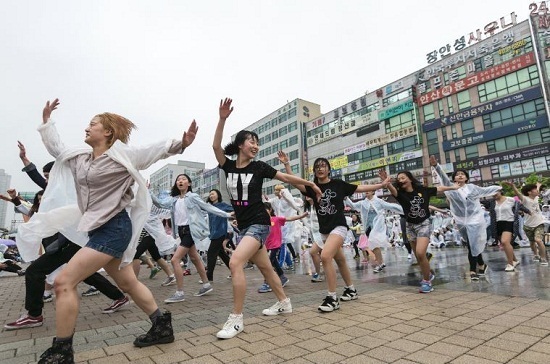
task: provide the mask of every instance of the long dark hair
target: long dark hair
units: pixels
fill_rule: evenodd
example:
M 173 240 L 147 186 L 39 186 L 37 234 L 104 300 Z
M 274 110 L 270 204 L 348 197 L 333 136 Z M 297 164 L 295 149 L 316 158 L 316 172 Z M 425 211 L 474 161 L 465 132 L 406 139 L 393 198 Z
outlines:
M 401 171 L 397 173 L 397 177 L 400 174 L 404 174 L 410 179 L 413 189 L 415 189 L 422 186 L 422 183 L 415 178 L 410 171 L 408 171 L 404 170 L 406 171 Z M 401 190 L 401 186 L 399 182 L 397 180 L 393 185 L 397 190 Z
M 317 184 L 318 182 L 318 180 L 316 176 L 315 175 L 315 171 L 317 166 L 322 163 L 326 164 L 328 169 L 328 174 L 330 177 L 331 167 L 329 162 L 326 158 L 320 157 L 315 160 L 313 164 L 314 179 L 313 182 Z
M 274 209 L 273 211 L 272 204 L 269 202 L 264 202 L 264 205 L 265 209 L 270 211 L 270 216 L 275 216 Z
M 234 141 L 228 144 L 224 148 L 224 154 L 230 156 L 234 155 L 238 155 L 239 151 L 239 147 L 249 138 L 251 138 L 259 142 L 259 138 L 257 134 L 251 131 L 246 130 L 242 130 L 237 133 Z
M 189 183 L 188 190 L 188 192 L 192 192 L 192 181 L 190 177 L 186 174 L 180 174 L 176 176 L 174 184 L 171 189 L 171 191 L 170 196 L 175 197 L 175 196 L 179 196 L 181 194 L 177 186 L 177 181 L 179 177 L 184 176 L 185 176 Z
M 216 192 L 218 199 L 217 203 L 218 202 L 222 202 L 222 197 L 221 192 L 217 189 L 213 189 L 209 191 L 212 192 Z M 206 198 L 206 202 L 212 204 L 213 204 L 209 196 Z
M 40 205 L 40 201 L 39 197 L 43 195 L 44 194 L 44 190 L 39 190 L 35 195 L 33 202 L 33 204 L 30 209 L 30 214 L 32 215 L 37 212 L 38 212 Z

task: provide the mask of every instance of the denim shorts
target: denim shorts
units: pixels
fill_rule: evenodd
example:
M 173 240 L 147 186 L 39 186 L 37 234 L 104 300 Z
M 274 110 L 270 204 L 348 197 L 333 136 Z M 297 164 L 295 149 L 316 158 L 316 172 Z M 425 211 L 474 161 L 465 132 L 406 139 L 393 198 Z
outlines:
M 191 234 L 189 225 L 183 225 L 177 227 L 178 235 L 180 238 L 180 246 L 190 249 L 195 243 L 193 239 Z
M 89 239 L 86 247 L 93 249 L 111 256 L 118 259 L 122 258 L 123 254 L 127 248 L 132 238 L 132 224 L 126 210 L 122 210 L 103 225 L 88 232 Z
M 270 225 L 263 225 L 255 224 L 239 231 L 240 238 L 239 241 L 245 236 L 250 236 L 257 240 L 260 244 L 260 249 L 264 245 L 267 238 L 270 232 Z

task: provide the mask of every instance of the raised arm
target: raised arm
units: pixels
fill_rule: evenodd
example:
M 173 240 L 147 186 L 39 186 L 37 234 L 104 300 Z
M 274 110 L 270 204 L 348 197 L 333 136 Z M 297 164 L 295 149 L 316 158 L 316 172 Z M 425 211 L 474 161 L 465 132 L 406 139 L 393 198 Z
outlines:
M 397 189 L 393 186 L 392 182 L 388 183 L 386 187 L 394 197 L 397 197 L 398 193 Z M 379 171 L 379 175 L 381 179 L 385 181 L 387 180 L 391 180 L 391 178 L 384 169 L 380 169 Z
M 434 155 L 430 156 L 430 162 L 431 166 L 435 168 L 436 172 L 441 180 L 443 185 L 448 186 L 452 186 L 453 182 L 449 180 L 447 174 L 443 171 L 441 167 L 438 163 Z
M 288 174 L 293 175 L 292 168 L 291 170 L 289 159 L 285 152 L 280 150 L 277 153 L 279 161 L 285 166 L 285 172 Z
M 344 205 L 349 207 L 355 210 L 356 211 L 361 211 L 361 202 L 354 202 L 348 197 L 347 196 L 344 200 Z
M 227 158 L 226 158 L 222 144 L 223 133 L 225 125 L 227 119 L 233 111 L 232 103 L 232 99 L 226 98 L 220 101 L 219 112 L 219 119 L 218 124 L 216 128 L 212 148 L 213 146 L 214 153 L 219 165 L 222 166 L 225 164 Z
M 515 184 L 509 181 L 503 181 L 502 184 L 506 185 L 512 188 L 515 194 L 520 200 L 522 203 L 524 200 L 524 196 L 517 188 Z
M 289 190 L 285 188 L 281 191 L 282 195 L 282 196 L 295 211 L 299 212 L 300 208 L 296 203 L 293 196 L 292 195 Z
M 65 147 L 62 141 L 61 141 L 54 122 L 51 119 L 51 113 L 56 109 L 59 104 L 59 100 L 56 98 L 53 102 L 47 101 L 47 102 L 43 110 L 43 123 L 38 129 L 41 135 L 42 140 L 46 148 L 50 154 L 54 157 L 58 157 L 65 148 Z
M 146 169 L 159 160 L 167 158 L 170 156 L 183 153 L 186 148 L 192 144 L 198 131 L 198 127 L 195 120 L 193 120 L 187 131 L 184 132 L 181 140 L 173 139 L 150 144 L 145 146 L 132 147 L 128 147 L 131 151 L 129 154 L 135 167 L 140 170 Z
M 227 212 L 226 212 L 212 205 L 207 203 L 201 199 L 198 195 L 195 194 L 191 195 L 193 200 L 202 210 L 215 215 L 222 217 L 228 218 L 232 218 L 234 214 Z
M 460 188 L 460 186 L 458 185 L 453 185 L 449 186 L 437 186 L 437 191 L 439 192 L 443 192 L 447 191 L 456 190 Z
M 274 178 L 279 180 L 283 182 L 291 184 L 302 192 L 305 192 L 305 186 L 308 186 L 312 188 L 316 194 L 317 200 L 318 200 L 322 197 L 322 193 L 318 186 L 314 182 L 308 181 L 296 176 L 280 172 L 277 172 Z
M 285 218 L 287 222 L 295 221 L 301 219 L 302 219 L 308 216 L 308 212 L 305 212 L 299 215 L 294 215 L 290 217 L 287 217 Z
M 36 184 L 43 189 L 45 189 L 47 182 L 45 178 L 39 173 L 35 165 L 27 158 L 26 153 L 26 149 L 24 145 L 18 140 L 19 156 L 23 163 L 24 167 L 22 171 L 26 172 L 29 177 Z

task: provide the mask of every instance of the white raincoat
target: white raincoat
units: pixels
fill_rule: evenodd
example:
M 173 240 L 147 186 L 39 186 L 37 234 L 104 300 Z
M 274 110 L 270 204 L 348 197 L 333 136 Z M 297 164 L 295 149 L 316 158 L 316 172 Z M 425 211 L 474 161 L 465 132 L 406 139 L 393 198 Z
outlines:
M 482 253 L 487 242 L 486 227 L 483 209 L 481 207 L 480 198 L 492 196 L 503 187 L 497 186 L 481 187 L 468 183 L 458 190 L 446 191 L 445 194 L 450 203 L 450 209 L 456 224 L 463 238 L 467 237 L 470 245 L 471 252 L 474 257 Z M 435 169 L 444 186 L 452 186 L 453 184 L 438 164 Z
M 41 239 L 59 232 L 78 245 L 85 246 L 88 240 L 87 232 L 77 230 L 82 214 L 77 203 L 76 189 L 74 179 L 69 166 L 69 160 L 81 154 L 92 152 L 91 147 L 68 148 L 62 143 L 56 129 L 54 120 L 50 119 L 47 123 L 41 125 L 38 130 L 49 153 L 57 159 L 50 173 L 49 182 L 42 199 L 39 212 L 34 214 L 27 223 L 20 225 L 17 236 L 18 246 L 22 257 L 27 261 L 35 260 L 38 256 Z M 131 147 L 118 140 L 105 152 L 108 156 L 125 167 L 134 180 L 134 198 L 127 208 L 132 224 L 132 239 L 121 259 L 121 267 L 132 262 L 140 234 L 151 209 L 151 202 L 145 180 L 138 171 L 147 168 L 157 161 L 173 155 L 169 150 L 174 140 L 168 140 L 141 147 Z
M 360 211 L 363 229 L 366 233 L 368 227 L 366 225 L 369 217 L 370 209 L 372 208 L 376 214 L 373 221 L 370 233 L 368 237 L 369 244 L 369 248 L 372 249 L 386 247 L 390 247 L 388 238 L 384 212 L 388 210 L 399 214 L 403 214 L 403 210 L 401 206 L 397 204 L 389 203 L 375 196 L 370 200 L 366 198 L 364 200 L 354 203 L 348 198 L 345 199 L 345 204 L 357 211 Z

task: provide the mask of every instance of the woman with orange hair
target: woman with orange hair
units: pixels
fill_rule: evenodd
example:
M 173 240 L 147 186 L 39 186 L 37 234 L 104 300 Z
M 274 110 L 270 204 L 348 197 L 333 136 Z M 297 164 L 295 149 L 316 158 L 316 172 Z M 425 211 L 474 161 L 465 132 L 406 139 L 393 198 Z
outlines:
M 32 243 L 39 236 L 48 236 L 58 231 L 73 241 L 83 246 L 73 257 L 55 281 L 56 298 L 56 336 L 51 347 L 41 355 L 39 363 L 73 363 L 72 339 L 79 310 L 79 299 L 76 288 L 78 283 L 101 268 L 105 269 L 121 289 L 129 294 L 133 300 L 150 318 L 153 325 L 147 333 L 136 338 L 133 345 L 141 347 L 174 341 L 170 312 L 161 313 L 150 290 L 138 280 L 133 272 L 131 263 L 140 234 L 151 207 L 151 202 L 145 180 L 138 172 L 159 160 L 182 152 L 194 141 L 197 130 L 195 120 L 180 140 L 169 140 L 142 147 L 130 147 L 127 143 L 134 124 L 126 118 L 110 113 L 95 115 L 85 130 L 85 141 L 89 148 L 66 148 L 60 139 L 55 127 L 55 122 L 50 119 L 51 113 L 60 104 L 57 98 L 52 103 L 48 101 L 43 111 L 43 124 L 38 128 L 48 152 L 57 159 L 51 171 L 48 187 L 42 199 L 40 214 L 35 214 L 19 233 L 18 240 Z

